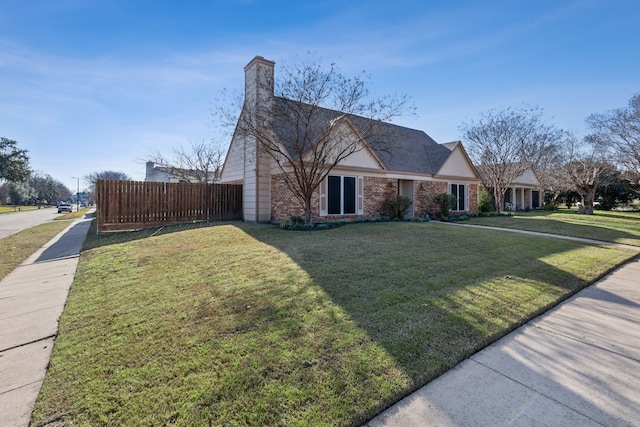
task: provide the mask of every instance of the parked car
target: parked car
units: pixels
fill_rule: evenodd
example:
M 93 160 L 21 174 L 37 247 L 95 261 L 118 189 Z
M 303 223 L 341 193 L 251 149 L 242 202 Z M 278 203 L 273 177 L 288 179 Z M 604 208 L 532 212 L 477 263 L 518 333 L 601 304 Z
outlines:
M 58 213 L 69 213 L 73 210 L 71 205 L 67 203 L 62 203 L 58 205 Z

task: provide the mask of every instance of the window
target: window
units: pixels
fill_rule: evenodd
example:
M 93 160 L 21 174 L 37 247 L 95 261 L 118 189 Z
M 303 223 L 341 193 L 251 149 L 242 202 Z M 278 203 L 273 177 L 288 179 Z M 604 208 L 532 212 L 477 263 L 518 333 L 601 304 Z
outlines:
M 329 175 L 327 179 L 327 213 L 330 215 L 341 215 L 356 214 L 356 177 L 340 176 Z
M 455 196 L 456 196 L 457 200 L 453 210 L 458 211 L 466 211 L 466 184 L 450 184 L 450 193 Z

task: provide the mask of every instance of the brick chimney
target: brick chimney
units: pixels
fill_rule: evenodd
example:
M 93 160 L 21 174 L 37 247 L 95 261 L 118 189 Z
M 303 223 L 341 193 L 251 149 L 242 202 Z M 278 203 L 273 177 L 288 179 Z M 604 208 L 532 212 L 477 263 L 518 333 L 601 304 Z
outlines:
M 254 107 L 270 100 L 274 93 L 274 68 L 275 62 L 267 60 L 260 56 L 256 56 L 244 67 L 245 75 L 245 103 L 250 107 Z
M 272 159 L 261 145 L 252 131 L 244 137 L 244 173 L 243 188 L 244 220 L 251 222 L 269 222 L 271 218 L 271 181 Z M 260 56 L 255 56 L 245 67 L 245 89 L 244 112 L 252 127 L 261 128 L 266 122 L 265 114 L 269 114 L 269 106 L 274 94 L 274 62 L 267 60 Z

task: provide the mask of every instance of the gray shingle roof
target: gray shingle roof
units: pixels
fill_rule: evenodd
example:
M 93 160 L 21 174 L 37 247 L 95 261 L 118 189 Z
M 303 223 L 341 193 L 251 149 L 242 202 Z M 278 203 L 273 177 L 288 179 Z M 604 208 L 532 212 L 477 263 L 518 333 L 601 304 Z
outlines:
M 400 172 L 427 174 L 436 174 L 447 160 L 451 153 L 457 143 L 439 144 L 423 131 L 383 122 L 377 124 L 375 135 L 367 138 L 367 142 L 374 153 L 383 164 L 385 169 Z M 313 113 L 313 123 L 301 132 L 290 128 L 294 126 L 291 120 L 273 120 L 274 129 L 281 142 L 288 142 L 295 138 L 301 140 L 297 143 L 305 147 L 317 140 L 328 127 L 330 121 L 344 115 L 334 110 L 319 108 Z M 357 129 L 365 129 L 369 127 L 372 119 L 354 115 L 346 115 Z M 287 108 L 297 102 L 275 97 L 276 102 L 281 103 L 276 107 L 279 112 L 281 108 Z M 292 157 L 296 157 L 292 142 L 286 147 Z

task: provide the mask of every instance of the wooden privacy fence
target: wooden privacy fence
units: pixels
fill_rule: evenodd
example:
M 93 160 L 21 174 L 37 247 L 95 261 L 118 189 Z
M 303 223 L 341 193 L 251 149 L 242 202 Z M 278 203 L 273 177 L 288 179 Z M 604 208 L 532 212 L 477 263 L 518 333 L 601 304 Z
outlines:
M 98 232 L 135 229 L 193 221 L 243 219 L 242 198 L 242 184 L 210 184 L 124 181 L 110 180 L 97 180 L 95 189 L 96 193 L 96 212 Z

